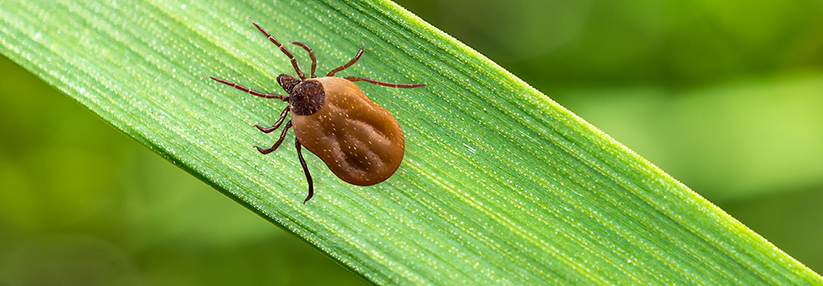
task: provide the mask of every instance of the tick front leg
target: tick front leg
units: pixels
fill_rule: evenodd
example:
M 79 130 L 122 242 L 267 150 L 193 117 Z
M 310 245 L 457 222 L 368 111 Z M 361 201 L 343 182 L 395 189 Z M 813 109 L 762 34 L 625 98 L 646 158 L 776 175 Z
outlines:
M 355 57 L 345 64 L 344 65 L 334 69 L 327 74 L 327 78 L 332 76 L 336 73 L 346 69 L 347 68 L 351 66 L 357 62 L 361 56 L 363 52 L 363 46 L 362 43 Z
M 299 68 L 295 58 L 281 43 L 272 36 L 264 29 L 254 22 L 250 16 L 249 19 L 256 28 L 261 32 L 273 43 L 289 58 L 295 70 L 301 79 L 301 80 L 305 80 L 306 78 L 303 72 Z
M 428 84 L 409 84 L 393 83 L 378 81 L 371 79 L 359 77 L 350 76 L 344 78 L 346 79 L 353 82 L 359 81 L 363 81 L 377 85 L 378 85 L 397 88 L 414 88 L 426 86 Z
M 250 89 L 230 81 L 225 80 L 213 77 L 207 77 L 216 81 L 233 87 L 239 90 L 249 93 L 249 94 L 265 98 L 270 98 L 268 99 L 275 98 L 287 102 L 289 97 L 281 95 L 264 93 Z
M 295 140 L 295 144 L 299 160 L 306 176 L 308 185 L 308 195 L 304 201 L 304 204 L 313 197 L 313 191 L 314 193 L 313 185 L 313 181 L 301 152 L 301 146 L 300 142 L 296 139 Z
M 278 140 L 271 148 L 267 149 L 262 149 L 261 147 L 255 146 L 254 146 L 259 152 L 263 154 L 267 154 L 272 152 L 276 150 L 283 141 L 285 139 L 287 132 L 292 126 L 292 121 L 290 120 L 286 125 L 283 130 Z
M 291 107 L 287 106 L 286 107 L 282 112 L 279 118 L 274 124 L 273 126 L 268 128 L 264 128 L 259 125 L 255 125 L 253 126 L 265 133 L 269 133 L 274 131 L 275 130 L 281 125 L 290 109 L 290 108 Z
M 303 43 L 299 42 L 290 42 L 293 44 L 301 47 L 307 51 L 312 61 L 311 70 L 311 78 L 316 78 L 316 74 L 315 74 L 317 63 L 317 61 L 312 49 L 307 45 Z

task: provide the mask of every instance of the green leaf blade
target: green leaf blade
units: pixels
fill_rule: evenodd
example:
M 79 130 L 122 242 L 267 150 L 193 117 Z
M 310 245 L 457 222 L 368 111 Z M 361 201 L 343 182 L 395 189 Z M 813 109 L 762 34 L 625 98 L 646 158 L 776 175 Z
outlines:
M 584 284 L 754 284 L 820 284 L 821 277 L 785 254 L 670 176 L 479 54 L 389 2 L 317 2 L 214 4 L 181 1 L 150 3 L 98 3 L 94 1 L 65 1 L 55 4 L 14 2 L 0 3 L 0 51 L 65 92 L 116 127 L 265 218 L 300 237 L 370 281 L 379 284 L 498 284 L 521 285 L 539 283 Z M 218 76 L 253 88 L 276 92 L 275 75 L 292 72 L 288 60 L 247 21 L 249 15 L 281 41 L 295 40 L 310 44 L 318 55 L 318 75 L 347 61 L 361 42 L 367 50 L 359 64 L 338 75 L 355 75 L 388 81 L 429 83 L 428 87 L 406 90 L 362 85 L 368 95 L 396 115 L 407 137 L 406 159 L 395 177 L 374 187 L 354 187 L 338 181 L 314 156 L 307 156 L 318 192 L 313 200 L 304 205 L 305 179 L 290 146 L 263 157 L 250 147 L 272 143 L 271 136 L 261 134 L 250 126 L 274 121 L 283 103 L 261 100 L 201 78 Z M 291 49 L 306 72 L 306 54 Z

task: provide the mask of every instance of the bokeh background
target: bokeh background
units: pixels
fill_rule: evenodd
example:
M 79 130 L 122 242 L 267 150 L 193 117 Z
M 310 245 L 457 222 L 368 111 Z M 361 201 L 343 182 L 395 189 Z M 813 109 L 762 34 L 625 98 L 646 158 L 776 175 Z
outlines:
M 671 1 L 639 0 L 605 1 L 516 0 L 508 1 L 472 0 L 398 0 L 401 5 L 485 55 L 657 165 L 814 270 L 823 271 L 823 145 L 823 0 L 765 0 L 745 1 L 723 0 Z M 0 60 L 0 285 L 357 285 L 365 283 L 309 246 L 263 220 L 107 125 L 86 109 L 5 58 Z

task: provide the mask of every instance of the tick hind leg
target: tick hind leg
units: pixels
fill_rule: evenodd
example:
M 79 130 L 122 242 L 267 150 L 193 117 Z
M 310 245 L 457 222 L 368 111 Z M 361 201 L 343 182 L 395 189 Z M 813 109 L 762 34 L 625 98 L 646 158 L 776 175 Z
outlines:
M 286 107 L 282 112 L 279 118 L 274 124 L 273 126 L 268 128 L 264 128 L 259 125 L 255 125 L 253 126 L 265 133 L 270 133 L 277 129 L 283 122 L 287 115 L 290 110 L 290 106 L 286 106 Z
M 301 146 L 300 142 L 296 139 L 295 140 L 295 144 L 299 160 L 306 176 L 308 185 L 308 195 L 304 201 L 304 204 L 313 197 L 313 191 L 314 193 L 313 185 L 313 181 L 301 152 Z
M 284 140 L 286 136 L 287 132 L 292 126 L 292 122 L 291 120 L 286 123 L 286 124 L 278 140 L 271 148 L 267 149 L 262 149 L 261 147 L 255 146 L 254 146 L 259 152 L 263 154 L 267 154 L 272 152 L 276 150 Z

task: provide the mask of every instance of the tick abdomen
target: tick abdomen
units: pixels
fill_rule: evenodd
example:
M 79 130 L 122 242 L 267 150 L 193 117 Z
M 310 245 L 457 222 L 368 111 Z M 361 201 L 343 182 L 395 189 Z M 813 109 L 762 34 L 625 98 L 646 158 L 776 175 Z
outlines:
M 404 151 L 404 137 L 398 123 L 389 112 L 369 99 L 358 86 L 346 79 L 331 77 L 308 79 L 308 81 L 315 80 L 322 84 L 326 95 L 324 104 L 315 114 L 307 115 L 291 114 L 296 137 L 303 146 L 323 160 L 333 173 L 346 182 L 357 185 L 366 186 L 376 184 L 389 178 L 397 169 L 402 162 Z

